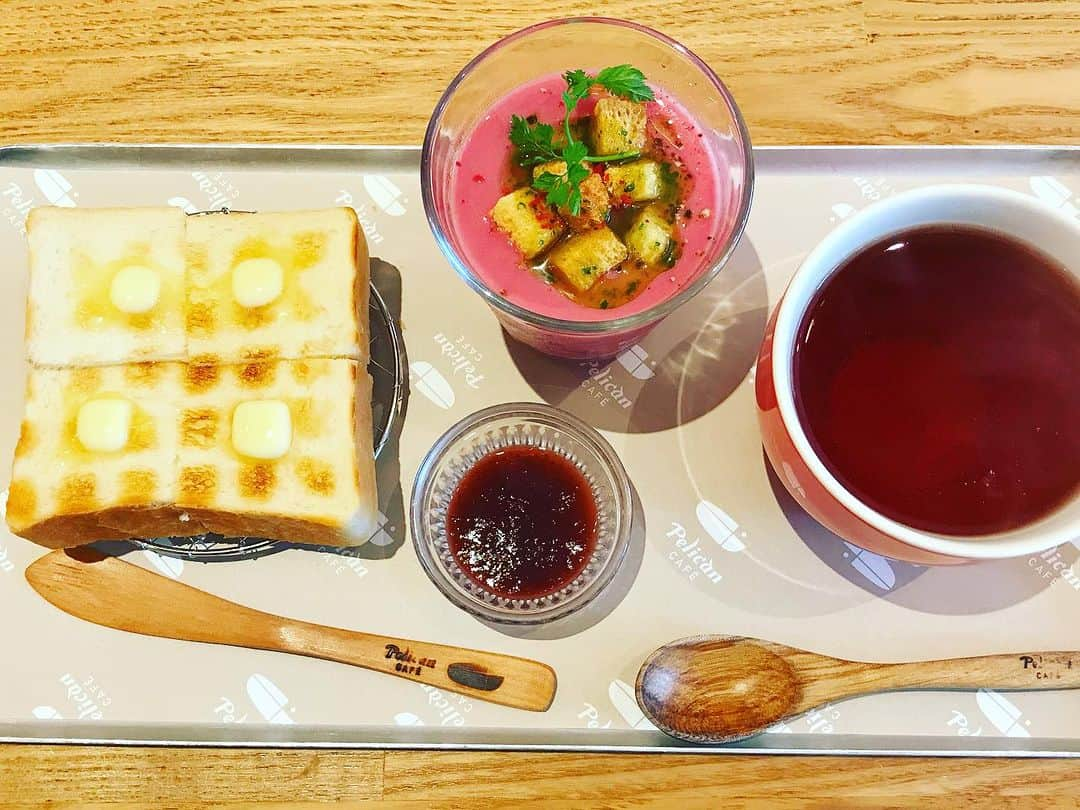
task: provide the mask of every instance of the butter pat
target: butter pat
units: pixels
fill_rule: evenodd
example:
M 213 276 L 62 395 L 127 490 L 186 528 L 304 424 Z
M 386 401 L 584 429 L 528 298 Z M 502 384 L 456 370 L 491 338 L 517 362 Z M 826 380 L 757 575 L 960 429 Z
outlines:
M 273 259 L 263 257 L 244 260 L 235 266 L 232 272 L 232 290 L 235 301 L 243 307 L 251 309 L 261 307 L 271 303 L 282 295 L 284 283 L 284 271 L 280 264 Z
M 147 312 L 155 306 L 160 296 L 161 288 L 160 274 L 154 269 L 141 265 L 131 265 L 121 269 L 114 275 L 110 287 L 110 301 L 120 311 L 131 314 L 139 314 Z
M 247 457 L 266 460 L 279 458 L 285 455 L 291 446 L 292 436 L 291 416 L 287 404 L 279 400 L 257 400 L 240 403 L 234 410 L 232 421 L 232 444 L 237 453 Z
M 79 441 L 87 450 L 95 452 L 115 452 L 124 448 L 128 443 L 134 407 L 130 401 L 119 398 L 99 398 L 89 400 L 80 407 L 77 418 L 76 435 Z

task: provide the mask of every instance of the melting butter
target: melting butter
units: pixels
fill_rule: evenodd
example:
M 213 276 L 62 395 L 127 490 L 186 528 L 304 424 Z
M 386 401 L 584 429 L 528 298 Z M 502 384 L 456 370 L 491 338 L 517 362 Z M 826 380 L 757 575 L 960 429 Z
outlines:
M 121 269 L 112 277 L 109 294 L 112 304 L 120 311 L 130 314 L 141 314 L 150 311 L 157 304 L 161 291 L 161 278 L 157 271 L 144 265 L 132 264 Z
M 290 410 L 286 402 L 271 399 L 242 402 L 233 411 L 231 439 L 234 449 L 241 455 L 251 458 L 267 460 L 280 458 L 288 452 L 292 441 L 292 426 Z
M 243 260 L 232 269 L 232 291 L 234 299 L 244 308 L 253 309 L 267 305 L 278 299 L 284 291 L 284 269 L 280 263 L 269 257 L 257 257 Z
M 116 397 L 90 399 L 81 406 L 78 413 L 76 427 L 76 436 L 85 449 L 94 452 L 115 452 L 123 449 L 128 443 L 130 434 L 134 408 L 130 401 Z

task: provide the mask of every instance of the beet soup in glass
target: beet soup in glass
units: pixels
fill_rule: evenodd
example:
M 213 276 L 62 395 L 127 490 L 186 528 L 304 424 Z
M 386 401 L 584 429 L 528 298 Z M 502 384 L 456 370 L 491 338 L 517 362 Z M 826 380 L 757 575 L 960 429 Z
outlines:
M 570 358 L 608 358 L 627 348 L 712 280 L 731 256 L 748 218 L 753 182 L 751 147 L 745 125 L 730 93 L 704 62 L 669 37 L 633 23 L 605 18 L 582 18 L 542 23 L 506 37 L 472 60 L 450 84 L 432 115 L 422 152 L 421 179 L 426 214 L 434 235 L 453 268 L 488 303 L 509 335 L 547 354 Z M 627 67 L 643 77 L 649 96 L 622 95 L 618 81 L 592 84 L 578 96 L 566 121 L 568 72 L 591 78 L 624 73 Z M 557 154 L 525 164 L 519 141 L 510 140 L 512 116 L 519 116 L 521 129 L 550 125 Z M 550 180 L 582 191 L 583 211 L 561 200 Z M 560 149 L 580 141 L 582 161 L 571 170 Z M 628 131 L 641 139 L 625 151 L 618 144 Z M 628 109 L 631 123 L 611 126 Z M 595 204 L 590 188 L 604 199 Z

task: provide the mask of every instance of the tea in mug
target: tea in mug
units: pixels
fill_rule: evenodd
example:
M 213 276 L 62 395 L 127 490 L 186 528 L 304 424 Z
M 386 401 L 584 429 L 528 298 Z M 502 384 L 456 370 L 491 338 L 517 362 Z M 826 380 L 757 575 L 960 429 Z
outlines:
M 864 503 L 893 520 L 924 531 L 969 537 L 1005 532 L 1035 522 L 1071 500 L 1080 485 L 1080 285 L 1064 266 L 1028 245 L 992 231 L 966 226 L 927 226 L 899 232 L 860 251 L 831 274 L 807 309 L 796 337 L 793 377 L 797 413 L 815 451 L 837 480 Z

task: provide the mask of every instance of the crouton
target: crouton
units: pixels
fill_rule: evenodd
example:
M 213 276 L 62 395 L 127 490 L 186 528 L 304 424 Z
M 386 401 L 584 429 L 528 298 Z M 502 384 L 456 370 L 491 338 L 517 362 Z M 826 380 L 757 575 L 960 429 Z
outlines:
M 627 248 L 609 228 L 602 226 L 572 236 L 553 250 L 549 259 L 549 267 L 565 281 L 577 290 L 583 292 L 588 290 L 607 272 L 627 259 Z
M 601 98 L 595 106 L 590 125 L 590 133 L 594 153 L 601 156 L 640 151 L 644 148 L 646 140 L 646 109 L 644 104 L 617 98 Z
M 581 184 L 580 189 L 582 198 L 580 211 L 579 215 L 570 215 L 567 211 L 564 215 L 571 228 L 577 232 L 581 232 L 602 226 L 606 219 L 610 206 L 610 198 L 603 181 L 597 173 L 591 173 Z
M 542 175 L 546 173 L 557 175 L 562 175 L 566 173 L 567 169 L 566 161 L 556 160 L 534 166 L 533 173 L 534 180 Z
M 673 246 L 673 227 L 667 220 L 664 213 L 664 206 L 655 204 L 645 208 L 635 217 L 626 235 L 626 245 L 632 253 L 650 265 L 663 266 L 670 264 Z
M 549 248 L 565 230 L 564 223 L 536 191 L 526 187 L 514 191 L 500 198 L 490 212 L 490 216 L 497 226 L 507 234 L 514 245 L 529 260 Z
M 606 185 L 611 197 L 618 201 L 625 197 L 634 202 L 645 202 L 655 200 L 661 196 L 663 188 L 661 166 L 656 161 L 645 159 L 622 164 L 608 166 L 605 172 Z
M 575 232 L 580 232 L 597 227 L 605 222 L 611 203 L 607 189 L 602 179 L 597 174 L 590 172 L 589 176 L 580 185 L 582 199 L 579 214 L 573 216 L 563 205 L 557 210 Z M 553 161 L 535 167 L 533 171 L 534 179 L 546 173 L 561 175 L 566 173 L 566 163 L 562 161 Z

